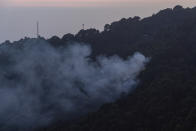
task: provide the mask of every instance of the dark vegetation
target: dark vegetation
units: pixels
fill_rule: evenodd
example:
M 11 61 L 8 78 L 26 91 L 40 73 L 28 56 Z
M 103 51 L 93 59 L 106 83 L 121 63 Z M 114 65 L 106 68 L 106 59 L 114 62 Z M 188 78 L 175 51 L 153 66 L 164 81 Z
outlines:
M 158 13 L 143 19 L 136 17 L 126 19 L 124 18 L 117 22 L 105 25 L 104 31 L 100 32 L 95 29 L 81 30 L 76 35 L 66 34 L 62 39 L 55 36 L 48 40 L 54 47 L 58 48 L 62 47 L 71 42 L 77 41 L 91 44 L 93 51 L 93 59 L 97 55 L 102 54 L 109 55 L 117 54 L 125 58 L 132 53 L 138 51 L 151 58 L 150 62 L 139 77 L 141 81 L 137 89 L 128 96 L 122 98 L 114 103 L 106 104 L 102 106 L 100 110 L 94 113 L 91 113 L 75 122 L 65 123 L 63 121 L 40 130 L 47 131 L 106 131 L 177 131 L 196 131 L 196 50 L 196 8 L 184 8 L 180 6 L 177 6 L 173 9 L 168 9 L 162 10 Z

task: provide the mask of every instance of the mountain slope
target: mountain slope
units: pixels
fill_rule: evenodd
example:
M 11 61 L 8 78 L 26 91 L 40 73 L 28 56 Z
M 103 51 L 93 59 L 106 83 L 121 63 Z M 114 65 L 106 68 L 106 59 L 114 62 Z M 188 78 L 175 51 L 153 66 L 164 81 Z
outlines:
M 196 68 L 196 7 L 191 9 L 189 8 L 184 9 L 182 6 L 177 6 L 172 9 L 164 9 L 148 18 L 140 19 L 139 17 L 135 17 L 126 19 L 124 18 L 119 21 L 110 24 L 106 24 L 103 33 L 95 29 L 81 30 L 76 35 L 70 34 L 66 34 L 62 39 L 55 36 L 49 39 L 48 42 L 55 48 L 59 49 L 75 42 L 89 43 L 94 51 L 91 56 L 95 61 L 98 54 L 109 56 L 114 55 L 118 55 L 126 59 L 131 54 L 138 51 L 151 58 L 151 59 L 146 68 L 139 76 L 140 82 L 137 88 L 127 96 L 124 96 L 116 102 L 103 105 L 97 112 L 90 113 L 76 121 L 65 122 L 63 120 L 39 130 L 44 131 L 116 131 L 131 131 L 155 131 L 159 130 L 164 131 L 196 131 Z M 2 44 L 1 47 L 6 46 L 6 48 L 13 47 L 19 50 L 24 47 L 23 43 L 28 40 L 28 38 L 12 43 L 8 41 Z M 2 67 L 7 69 L 6 64 L 11 62 L 7 58 L 8 56 L 1 56 L 0 57 Z M 14 78 L 11 76 L 6 76 L 10 79 Z
M 180 6 L 177 6 L 173 9 L 165 9 L 156 14 L 151 17 L 145 18 L 141 20 L 137 17 L 121 20 L 105 26 L 105 30 L 101 33 L 93 29 L 85 30 L 81 30 L 77 35 L 72 37 L 72 41 L 77 41 L 90 43 L 94 50 L 94 55 L 101 54 L 105 54 L 109 55 L 116 54 L 126 58 L 127 55 L 136 51 L 139 51 L 152 58 L 150 62 L 147 66 L 145 71 L 139 76 L 141 81 L 136 90 L 128 96 L 121 99 L 114 103 L 104 105 L 98 112 L 92 113 L 77 122 L 69 124 L 61 123 L 57 124 L 45 129 L 46 130 L 62 130 L 107 131 L 131 130 L 140 131 L 155 131 L 159 130 L 168 131 L 168 130 L 175 131 L 196 131 L 196 124 L 195 126 L 196 119 L 196 56 L 196 8 L 188 9 L 190 8 L 185 9 Z M 64 39 L 59 39 L 57 46 L 61 46 L 66 43 L 65 36 Z M 49 40 L 53 44 L 57 43 L 51 39 Z

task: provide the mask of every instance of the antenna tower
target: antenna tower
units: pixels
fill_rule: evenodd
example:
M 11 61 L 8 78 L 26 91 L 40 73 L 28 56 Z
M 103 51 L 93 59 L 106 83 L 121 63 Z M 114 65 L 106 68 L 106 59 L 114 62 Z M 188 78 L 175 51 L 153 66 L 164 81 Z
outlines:
M 37 21 L 37 38 L 40 38 L 39 31 L 39 21 Z

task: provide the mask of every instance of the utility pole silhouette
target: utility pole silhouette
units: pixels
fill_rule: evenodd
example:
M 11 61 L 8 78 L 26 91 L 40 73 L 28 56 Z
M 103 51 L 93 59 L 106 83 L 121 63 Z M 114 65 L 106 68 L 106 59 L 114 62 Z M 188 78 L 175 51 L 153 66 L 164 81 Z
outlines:
M 39 21 L 37 21 L 37 38 L 40 38 L 39 31 Z

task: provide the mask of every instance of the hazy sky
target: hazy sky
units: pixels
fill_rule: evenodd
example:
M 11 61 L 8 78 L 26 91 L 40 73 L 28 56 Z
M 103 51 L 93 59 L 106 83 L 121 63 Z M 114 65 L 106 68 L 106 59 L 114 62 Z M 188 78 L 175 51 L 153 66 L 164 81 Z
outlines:
M 177 3 L 188 4 L 188 5 L 193 4 L 195 0 L 1 0 L 2 2 L 2 6 L 3 4 L 6 6 L 53 6 L 57 7 L 61 6 L 66 7 L 76 7 L 87 6 L 85 7 L 91 6 L 89 7 L 95 6 L 93 7 L 100 6 L 112 6 L 132 4 L 145 4 L 149 3 L 153 4 L 173 3 Z
M 61 36 L 67 33 L 74 33 L 78 32 L 81 28 L 83 23 L 85 24 L 85 28 L 96 28 L 102 30 L 104 25 L 120 19 L 124 17 L 126 18 L 134 16 L 139 16 L 143 17 L 152 15 L 152 14 L 157 12 L 161 9 L 170 7 L 171 8 L 178 4 L 182 5 L 185 7 L 191 7 L 196 6 L 196 0 L 0 0 L 0 42 L 7 40 L 17 40 L 26 36 L 31 37 L 35 37 L 36 33 L 36 21 L 39 20 L 40 22 L 40 31 L 41 35 L 47 38 L 56 35 Z

